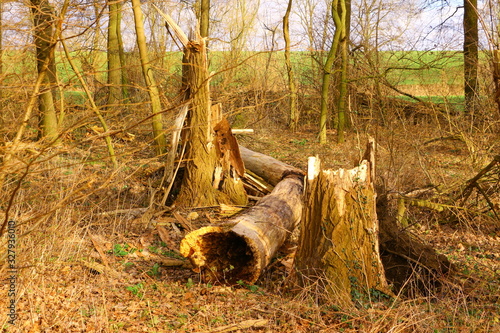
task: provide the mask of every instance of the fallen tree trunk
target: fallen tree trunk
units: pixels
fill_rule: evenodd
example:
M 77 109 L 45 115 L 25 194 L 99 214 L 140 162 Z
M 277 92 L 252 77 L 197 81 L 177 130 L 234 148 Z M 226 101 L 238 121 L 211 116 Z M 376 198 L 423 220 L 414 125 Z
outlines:
M 300 220 L 302 209 L 303 176 L 291 174 L 278 183 L 270 194 L 261 199 L 255 206 L 217 226 L 208 226 L 194 231 L 186 235 L 180 244 L 180 253 L 189 259 L 197 272 L 202 273 L 202 279 L 207 282 L 235 283 L 240 280 L 248 284 L 253 284 L 259 277 L 262 271 L 270 262 L 273 257 Z
M 444 277 L 457 270 L 447 258 L 445 255 L 437 253 L 435 249 L 431 246 L 422 242 L 408 231 L 400 227 L 396 217 L 388 214 L 388 199 L 386 195 L 382 195 L 377 201 L 377 212 L 380 230 L 379 239 L 381 259 L 385 270 L 385 275 L 388 282 L 394 286 L 394 290 L 412 297 L 421 294 L 425 295 L 432 294 L 440 288 Z
M 215 282 L 234 283 L 240 280 L 248 284 L 253 284 L 259 277 L 264 268 L 268 265 L 278 250 L 295 228 L 301 218 L 303 203 L 302 199 L 304 171 L 263 154 L 252 151 L 240 145 L 240 151 L 245 167 L 275 186 L 271 193 L 260 200 L 255 206 L 217 226 L 208 226 L 194 231 L 185 236 L 181 243 L 180 250 L 181 254 L 189 259 L 196 271 L 202 273 L 204 281 Z
M 240 146 L 240 151 L 245 167 L 275 186 L 271 193 L 260 200 L 256 205 L 216 226 L 209 226 L 194 231 L 186 235 L 181 243 L 180 251 L 182 255 L 190 260 L 196 271 L 202 273 L 204 281 L 215 282 L 234 283 L 240 280 L 249 284 L 255 283 L 263 270 L 270 262 L 278 250 L 295 228 L 300 220 L 302 213 L 302 194 L 304 186 L 304 175 L 303 171 L 266 155 L 258 153 L 244 147 Z
M 267 155 L 253 151 L 240 145 L 240 154 L 246 168 L 250 170 L 265 180 L 270 184 L 274 186 L 276 185 L 288 175 L 306 175 L 303 171 L 297 168 L 275 159 Z

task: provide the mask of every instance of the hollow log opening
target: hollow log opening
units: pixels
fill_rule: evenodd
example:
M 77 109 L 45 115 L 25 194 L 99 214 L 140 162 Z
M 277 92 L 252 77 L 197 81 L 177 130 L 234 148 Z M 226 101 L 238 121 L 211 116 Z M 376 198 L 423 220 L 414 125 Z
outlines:
M 202 274 L 202 280 L 206 282 L 231 283 L 241 281 L 250 285 L 256 282 L 263 270 L 271 261 L 281 246 L 292 232 L 300 219 L 302 212 L 303 181 L 301 176 L 292 175 L 286 177 L 276 185 L 272 192 L 261 199 L 256 205 L 241 213 L 236 215 L 217 226 L 211 225 L 193 231 L 185 235 L 180 245 L 180 254 L 189 259 L 195 271 Z
M 207 282 L 227 283 L 233 284 L 239 281 L 250 281 L 254 280 L 255 268 L 257 261 L 255 252 L 243 236 L 237 234 L 231 231 L 226 232 L 222 232 L 207 233 L 201 237 L 200 247 L 200 251 L 204 256 L 205 265 L 199 271 L 204 275 L 203 280 Z

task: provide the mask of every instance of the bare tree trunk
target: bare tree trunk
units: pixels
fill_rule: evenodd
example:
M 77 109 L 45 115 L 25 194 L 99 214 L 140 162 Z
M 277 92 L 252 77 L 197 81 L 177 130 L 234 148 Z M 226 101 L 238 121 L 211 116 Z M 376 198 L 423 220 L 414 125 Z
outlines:
M 31 0 L 33 17 L 35 29 L 35 38 L 37 65 L 39 74 L 47 61 L 48 63 L 47 72 L 44 79 L 44 84 L 45 88 L 39 97 L 39 106 L 41 119 L 40 123 L 41 127 L 42 136 L 50 140 L 55 140 L 58 135 L 58 125 L 53 95 L 51 87 L 56 82 L 55 71 L 55 65 L 53 53 L 55 47 L 54 28 L 55 17 L 53 9 L 47 0 Z
M 210 0 L 199 0 L 200 2 L 199 6 L 200 6 L 199 18 L 200 30 L 200 36 L 203 37 L 208 37 L 209 35 L 209 30 L 210 8 Z
M 119 1 L 117 4 L 117 19 L 118 23 L 115 28 L 117 29 L 116 33 L 118 44 L 118 53 L 120 61 L 121 81 L 122 96 L 123 96 L 125 100 L 128 100 L 130 96 L 129 91 L 129 82 L 127 72 L 125 69 L 126 67 L 126 59 L 121 30 L 122 14 L 123 2 Z
M 274 186 L 283 180 L 287 176 L 292 174 L 299 175 L 304 175 L 303 171 L 299 169 L 264 154 L 253 151 L 242 146 L 239 147 L 242 159 L 245 165 L 245 167 L 264 179 L 270 184 Z
M 379 254 L 378 231 L 378 224 L 376 212 L 376 195 L 374 189 L 374 142 L 370 141 L 368 148 L 367 159 L 363 160 L 359 166 L 350 170 L 327 170 L 321 171 L 317 168 L 308 174 L 308 187 L 301 227 L 301 234 L 295 261 L 295 265 L 299 280 L 304 285 L 312 281 L 321 283 L 328 294 L 344 304 L 349 304 L 353 295 L 364 295 L 368 297 L 373 289 L 386 293 L 390 293 L 385 277 Z
M 338 7 L 333 14 L 336 30 L 340 30 L 340 69 L 339 92 L 339 97 L 337 105 L 337 143 L 344 143 L 344 132 L 346 125 L 346 114 L 347 86 L 348 56 L 348 50 L 347 17 L 348 13 L 345 0 L 339 0 Z
M 497 105 L 498 113 L 499 118 L 500 116 L 500 50 L 496 49 L 498 50 L 493 50 L 492 65 L 493 63 L 493 79 L 495 86 L 495 101 Z
M 292 4 L 293 0 L 289 0 L 286 12 L 283 18 L 283 32 L 285 43 L 285 62 L 287 70 L 288 77 L 289 93 L 290 91 L 289 104 L 290 110 L 289 127 L 292 131 L 296 131 L 298 124 L 300 116 L 297 103 L 297 88 L 294 76 L 294 73 L 291 60 L 290 47 L 289 17 L 291 12 Z
M 477 0 L 464 0 L 464 15 L 463 19 L 464 33 L 464 45 L 463 49 L 464 53 L 464 84 L 465 106 L 465 112 L 473 116 L 478 107 L 478 95 L 479 91 L 478 78 L 478 44 L 479 40 L 478 33 L 478 23 Z
M 211 105 L 209 91 L 209 79 L 207 69 L 207 63 L 205 43 L 204 39 L 199 38 L 195 41 L 189 41 L 184 50 L 184 59 L 183 64 L 185 71 L 183 75 L 183 80 L 186 85 L 186 93 L 191 102 L 191 108 L 188 121 L 189 134 L 187 146 L 187 163 L 180 193 L 176 201 L 180 204 L 186 206 L 204 206 L 217 205 L 220 199 L 217 194 L 217 189 L 213 187 L 214 172 L 217 161 L 216 151 L 212 143 L 214 138 L 213 131 L 211 127 L 212 123 Z
M 25 132 L 36 105 L 40 90 L 44 83 L 50 61 L 50 56 L 42 63 L 41 68 L 38 73 L 38 76 L 34 85 L 33 91 L 25 108 L 21 123 L 11 144 L 5 150 L 3 157 L 3 166 L 8 165 L 9 161 L 12 159 L 19 147 L 19 145 Z M 59 19 L 61 23 L 63 17 L 65 17 L 68 6 L 68 0 L 65 0 L 60 11 Z M 0 172 L 0 187 L 2 187 L 4 183 L 6 172 Z M 60 38 L 61 30 L 60 28 L 56 30 L 56 34 L 53 40 L 57 40 Z M 5 223 L 1 228 L 5 227 Z M 0 236 L 2 233 L 0 229 Z
M 117 2 L 113 1 L 108 2 L 109 11 L 108 34 L 107 55 L 108 71 L 107 75 L 108 91 L 108 101 L 107 103 L 109 108 L 115 108 L 122 100 L 122 68 L 121 68 L 119 40 L 118 33 L 120 24 L 118 11 L 120 7 Z
M 0 77 L 2 80 L 1 82 L 0 80 L 0 84 L 2 84 L 3 80 L 3 32 L 3 1 L 1 1 L 0 4 Z M 4 91 L 0 90 L 0 103 L 3 98 L 3 92 Z
M 153 116 L 152 120 L 153 132 L 156 145 L 157 155 L 163 155 L 166 151 L 166 139 L 163 130 L 160 95 L 152 69 L 149 63 L 149 60 L 144 29 L 143 18 L 141 7 L 140 0 L 132 0 L 136 32 L 137 42 L 140 55 L 143 74 L 148 90 L 151 102 L 151 107 Z
M 329 90 L 331 79 L 332 69 L 335 59 L 340 41 L 341 35 L 341 29 L 336 29 L 330 49 L 325 63 L 323 69 L 323 73 L 321 95 L 320 120 L 319 133 L 319 140 L 320 144 L 326 144 L 326 135 L 328 115 L 328 104 Z M 343 0 L 333 0 L 331 6 L 332 16 L 338 15 L 337 8 L 338 2 Z

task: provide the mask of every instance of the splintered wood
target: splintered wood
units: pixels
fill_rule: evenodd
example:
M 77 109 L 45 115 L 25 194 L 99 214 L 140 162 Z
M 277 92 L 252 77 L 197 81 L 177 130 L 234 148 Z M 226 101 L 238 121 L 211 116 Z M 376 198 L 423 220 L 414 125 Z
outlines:
M 245 173 L 245 167 L 241 157 L 239 147 L 236 139 L 232 133 L 231 127 L 229 123 L 225 117 L 214 127 L 215 137 L 215 146 L 224 171 L 229 172 L 231 167 L 234 169 L 239 177 L 243 177 Z

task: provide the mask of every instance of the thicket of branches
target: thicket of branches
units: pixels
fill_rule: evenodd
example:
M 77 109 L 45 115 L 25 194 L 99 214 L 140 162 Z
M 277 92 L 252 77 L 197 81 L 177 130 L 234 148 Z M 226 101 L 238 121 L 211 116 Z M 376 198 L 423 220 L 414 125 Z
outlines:
M 4 2 L 2 12 L 2 86 L 3 122 L 12 126 L 3 126 L 8 142 L 14 138 L 12 134 L 20 124 L 20 102 L 32 93 L 37 76 L 35 42 L 37 6 L 49 6 L 45 20 L 53 24 L 51 40 L 45 40 L 53 50 L 55 71 L 51 76 L 51 85 L 59 126 L 59 133 L 74 132 L 80 117 L 92 122 L 95 116 L 83 116 L 91 107 L 80 80 L 69 62 L 68 56 L 80 72 L 98 108 L 107 110 L 105 118 L 109 120 L 126 116 L 131 108 L 138 119 L 149 117 L 137 113 L 137 105 L 149 101 L 148 90 L 142 74 L 131 5 L 127 2 L 66 2 L 31 1 L 26 3 Z M 433 83 L 450 102 L 461 92 L 460 48 L 462 39 L 460 9 L 443 6 L 439 23 L 415 33 L 416 22 L 436 4 L 417 6 L 412 4 L 372 2 L 351 3 L 348 91 L 350 113 L 347 118 L 355 123 L 360 119 L 370 118 L 386 124 L 391 118 L 406 117 L 421 113 L 431 113 L 434 107 L 422 102 L 422 96 L 433 96 L 435 91 L 419 91 L 417 86 Z M 224 2 L 212 1 L 210 9 L 210 30 L 211 68 L 216 74 L 212 80 L 214 98 L 227 104 L 227 109 L 245 119 L 248 108 L 256 110 L 254 122 L 264 118 L 287 124 L 289 115 L 284 107 L 289 96 L 283 54 L 284 46 L 281 19 L 285 13 L 285 4 L 267 9 L 267 13 L 259 12 L 257 3 L 242 0 L 229 8 Z M 319 106 L 316 102 L 322 84 L 325 60 L 336 30 L 329 5 L 310 0 L 293 2 L 291 20 L 291 50 L 296 51 L 291 59 L 296 77 L 302 123 L 319 124 Z M 164 26 L 163 19 L 150 3 L 143 3 L 149 64 L 159 87 L 163 110 L 175 107 L 181 86 L 181 68 L 177 45 Z M 476 120 L 498 120 L 498 110 L 493 102 L 497 91 L 498 43 L 495 23 L 498 11 L 497 4 L 490 1 L 479 7 L 480 57 L 477 94 L 480 98 Z M 194 28 L 198 9 L 198 2 L 163 2 L 156 5 L 178 19 L 187 30 Z M 337 86 L 339 67 L 334 63 L 334 78 L 328 94 L 328 128 L 335 125 L 338 99 Z M 108 27 L 113 24 L 115 8 L 121 24 L 116 30 L 116 46 Z M 405 96 L 420 103 L 419 106 L 402 104 L 389 97 Z M 108 59 L 115 54 L 119 57 L 118 65 L 108 68 Z M 441 114 L 448 114 L 461 109 L 443 110 L 450 107 L 450 103 L 436 111 Z M 35 133 L 38 129 L 35 111 L 29 121 Z M 113 120 L 113 130 L 126 128 L 122 122 Z M 434 50 L 456 50 L 435 55 Z M 410 74 L 413 84 L 407 85 Z M 394 23 L 394 17 L 404 18 Z M 69 54 L 64 54 L 63 42 Z M 68 9 L 61 14 L 64 4 Z M 119 100 L 109 99 L 117 95 Z

